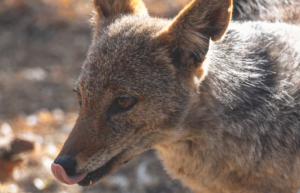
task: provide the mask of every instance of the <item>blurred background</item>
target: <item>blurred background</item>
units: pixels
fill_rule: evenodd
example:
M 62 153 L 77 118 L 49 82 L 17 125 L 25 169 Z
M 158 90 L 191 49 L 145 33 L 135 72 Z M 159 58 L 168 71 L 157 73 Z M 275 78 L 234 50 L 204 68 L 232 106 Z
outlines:
M 105 193 L 175 193 L 191 192 L 182 186 L 179 181 L 171 179 L 164 171 L 153 150 L 149 151 L 138 156 L 97 185 L 89 188 L 83 188 L 76 185 L 70 186 L 58 183 L 51 174 L 50 166 L 60 150 L 75 122 L 79 105 L 76 95 L 72 90 L 76 79 L 80 72 L 81 66 L 85 58 L 91 39 L 91 26 L 89 22 L 92 5 L 92 0 L 0 0 L 0 193 L 38 193 L 42 192 L 49 193 L 82 193 L 100 192 Z M 163 17 L 173 17 L 191 0 L 144 0 L 151 15 Z

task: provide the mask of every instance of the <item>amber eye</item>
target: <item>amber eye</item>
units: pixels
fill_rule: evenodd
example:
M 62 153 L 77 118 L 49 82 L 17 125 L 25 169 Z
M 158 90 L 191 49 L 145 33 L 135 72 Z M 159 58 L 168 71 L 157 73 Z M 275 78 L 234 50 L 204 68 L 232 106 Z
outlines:
M 132 98 L 118 98 L 117 101 L 117 105 L 121 108 L 125 109 L 131 107 L 135 102 L 136 101 Z

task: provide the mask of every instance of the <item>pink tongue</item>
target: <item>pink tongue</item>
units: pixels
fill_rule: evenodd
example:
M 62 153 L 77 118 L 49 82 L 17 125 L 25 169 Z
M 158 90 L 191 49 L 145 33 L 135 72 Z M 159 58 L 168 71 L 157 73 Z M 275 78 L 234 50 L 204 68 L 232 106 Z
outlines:
M 68 184 L 75 184 L 79 182 L 85 178 L 87 174 L 87 173 L 80 174 L 73 176 L 68 176 L 65 171 L 63 167 L 58 164 L 54 164 L 54 162 L 51 166 L 51 169 L 53 174 L 57 180 L 63 183 Z

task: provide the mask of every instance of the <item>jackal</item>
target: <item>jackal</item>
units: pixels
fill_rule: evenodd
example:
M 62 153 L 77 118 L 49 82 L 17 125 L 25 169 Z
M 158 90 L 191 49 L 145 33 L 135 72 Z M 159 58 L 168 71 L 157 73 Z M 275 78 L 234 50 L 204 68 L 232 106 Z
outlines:
M 62 183 L 89 186 L 95 184 L 138 154 L 151 148 L 155 148 L 167 171 L 173 176 L 180 179 L 195 192 L 220 193 L 224 192 L 237 193 L 289 193 L 296 192 L 300 184 L 300 27 L 281 23 L 262 22 L 230 23 L 232 11 L 232 0 L 194 0 L 172 20 L 149 17 L 142 0 L 94 0 L 95 11 L 93 40 L 90 47 L 75 89 L 81 106 L 77 122 L 52 166 L 53 175 Z

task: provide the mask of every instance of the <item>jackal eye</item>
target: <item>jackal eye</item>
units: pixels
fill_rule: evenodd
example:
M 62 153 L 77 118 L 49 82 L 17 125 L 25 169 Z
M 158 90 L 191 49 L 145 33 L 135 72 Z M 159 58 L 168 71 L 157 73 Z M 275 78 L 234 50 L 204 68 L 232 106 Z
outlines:
M 124 109 L 129 108 L 133 106 L 135 102 L 135 99 L 131 98 L 118 98 L 117 100 L 117 104 L 120 108 Z

